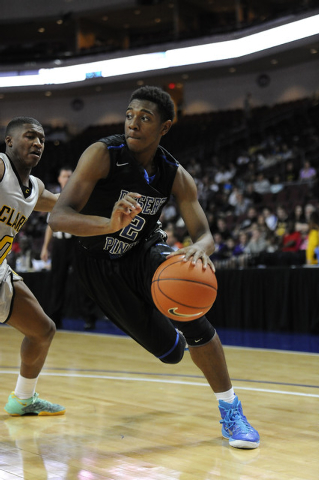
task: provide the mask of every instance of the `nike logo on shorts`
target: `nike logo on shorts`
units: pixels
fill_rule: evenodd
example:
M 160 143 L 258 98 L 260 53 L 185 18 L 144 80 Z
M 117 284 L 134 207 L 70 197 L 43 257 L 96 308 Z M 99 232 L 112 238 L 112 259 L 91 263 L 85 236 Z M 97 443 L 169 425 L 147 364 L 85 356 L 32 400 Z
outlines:
M 179 317 L 185 317 L 183 318 L 193 317 L 194 315 L 198 316 L 202 316 L 205 314 L 202 312 L 200 312 L 196 314 L 182 314 L 177 312 L 178 307 L 176 308 L 177 307 L 168 309 L 168 312 L 172 315 Z

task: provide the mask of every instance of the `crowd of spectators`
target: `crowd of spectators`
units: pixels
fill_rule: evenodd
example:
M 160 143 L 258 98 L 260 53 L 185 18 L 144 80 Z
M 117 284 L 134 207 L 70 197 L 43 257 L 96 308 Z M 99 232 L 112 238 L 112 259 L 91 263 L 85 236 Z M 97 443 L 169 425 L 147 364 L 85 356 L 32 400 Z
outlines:
M 171 136 L 174 138 L 177 157 L 195 180 L 197 187 L 199 200 L 206 214 L 216 245 L 216 251 L 211 257 L 217 268 L 236 268 L 260 265 L 303 265 L 307 263 L 306 253 L 311 213 L 319 208 L 319 126 L 319 115 L 305 115 L 299 123 L 293 115 L 291 121 L 282 123 L 274 121 L 270 128 L 259 129 L 262 122 L 256 118 L 257 113 L 253 111 L 255 129 L 251 126 L 246 128 L 245 144 L 241 141 L 223 147 L 216 134 L 220 147 L 216 149 L 216 140 L 212 150 L 211 138 L 207 133 L 207 122 L 202 125 L 208 146 L 203 149 L 203 136 L 199 135 L 198 118 L 182 120 Z M 24 250 L 20 246 L 21 236 L 31 238 L 30 247 L 34 259 L 38 259 L 42 247 L 47 215 L 33 212 L 32 216 L 18 236 L 13 245 L 11 260 L 12 266 Z M 177 248 L 188 244 L 190 240 L 183 221 L 179 215 L 173 197 L 163 210 L 161 219 L 164 229 L 168 232 L 168 242 Z M 93 135 L 82 136 L 88 143 L 103 136 L 100 131 L 93 131 Z M 72 150 L 75 144 L 79 151 L 79 140 L 75 139 L 67 144 L 63 157 Z M 193 137 L 194 150 L 183 150 L 194 129 L 196 133 Z M 54 184 L 50 185 L 43 177 L 48 173 L 44 171 L 34 173 L 44 180 L 48 188 L 54 191 Z M 221 130 L 225 136 L 225 120 Z M 46 168 L 44 159 L 40 168 Z M 55 163 L 49 160 L 50 169 Z M 314 107 L 318 114 L 318 102 Z M 115 130 L 108 134 L 120 133 Z M 178 154 L 178 150 L 182 150 L 182 156 Z M 184 137 L 180 132 L 183 126 Z M 228 136 L 233 137 L 230 130 Z M 180 134 L 181 142 L 177 141 Z M 233 135 L 237 137 L 237 131 Z
M 280 265 L 307 265 L 307 248 L 311 214 L 317 211 L 319 204 L 318 186 L 319 164 L 319 134 L 318 123 L 309 122 L 296 134 L 295 126 L 292 121 L 290 132 L 286 127 L 284 136 L 279 126 L 267 131 L 258 143 L 248 145 L 247 149 L 239 151 L 227 161 L 214 155 L 209 162 L 199 162 L 193 157 L 184 165 L 194 178 L 198 189 L 198 198 L 207 216 L 217 249 L 211 257 L 217 268 L 236 268 L 261 265 L 265 266 Z M 168 223 L 170 231 L 175 226 L 171 237 L 177 245 L 186 244 L 190 241 L 182 221 L 177 212 L 172 201 L 163 211 L 162 220 L 165 229 Z

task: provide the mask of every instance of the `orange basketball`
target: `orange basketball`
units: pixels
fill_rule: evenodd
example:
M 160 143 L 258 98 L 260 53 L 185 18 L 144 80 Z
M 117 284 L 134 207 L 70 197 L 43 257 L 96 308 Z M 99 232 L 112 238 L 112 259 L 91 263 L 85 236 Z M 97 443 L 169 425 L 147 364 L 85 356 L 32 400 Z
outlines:
M 183 262 L 184 255 L 177 255 L 168 259 L 160 265 L 153 276 L 151 288 L 152 296 L 155 304 L 159 311 L 170 318 L 179 321 L 191 321 L 204 315 L 212 306 L 216 298 L 218 286 L 216 276 L 209 266 L 204 270 L 201 261 L 197 261 L 196 266 L 189 261 Z

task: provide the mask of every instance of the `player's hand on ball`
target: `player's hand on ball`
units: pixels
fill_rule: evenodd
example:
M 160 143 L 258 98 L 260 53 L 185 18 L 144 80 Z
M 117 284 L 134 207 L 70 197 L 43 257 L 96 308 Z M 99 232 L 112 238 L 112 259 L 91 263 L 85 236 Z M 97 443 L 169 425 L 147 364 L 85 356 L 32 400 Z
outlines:
M 208 265 L 215 273 L 215 267 L 209 256 L 203 250 L 199 248 L 195 244 L 187 247 L 182 248 L 168 255 L 167 258 L 169 258 L 176 255 L 184 255 L 184 257 L 183 261 L 188 262 L 186 261 L 190 261 L 194 266 L 196 264 L 198 260 L 201 260 L 203 265 L 203 269 L 205 270 Z

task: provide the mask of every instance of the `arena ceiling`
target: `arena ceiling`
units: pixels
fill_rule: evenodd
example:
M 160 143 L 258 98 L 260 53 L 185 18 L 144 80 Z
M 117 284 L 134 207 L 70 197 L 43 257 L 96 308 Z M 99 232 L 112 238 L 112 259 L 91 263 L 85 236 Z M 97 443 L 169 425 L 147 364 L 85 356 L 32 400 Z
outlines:
M 177 45 L 181 42 L 195 44 L 211 37 L 223 39 L 230 36 L 235 37 L 246 29 L 257 29 L 271 22 L 276 25 L 297 18 L 308 15 L 310 9 L 319 13 L 319 0 L 292 1 L 288 0 L 262 0 L 258 2 L 251 0 L 55 0 L 55 2 L 11 0 L 2 11 L 0 21 L 0 71 L 9 71 L 18 66 L 21 69 L 37 68 L 46 63 L 55 61 L 70 62 L 107 55 L 127 54 L 131 51 L 162 49 L 169 45 Z M 223 63 L 213 67 L 208 65 L 204 68 L 190 69 L 186 68 L 173 74 L 157 74 L 158 82 L 173 81 L 178 82 L 190 76 L 194 78 L 207 78 L 232 74 L 254 73 L 258 75 L 275 69 L 317 60 L 319 53 L 319 34 L 281 48 L 272 49 L 265 54 Z M 133 82 L 129 79 L 116 80 L 124 86 L 129 86 Z M 77 87 L 79 94 L 85 87 Z M 105 88 L 112 88 L 111 84 L 107 84 Z

